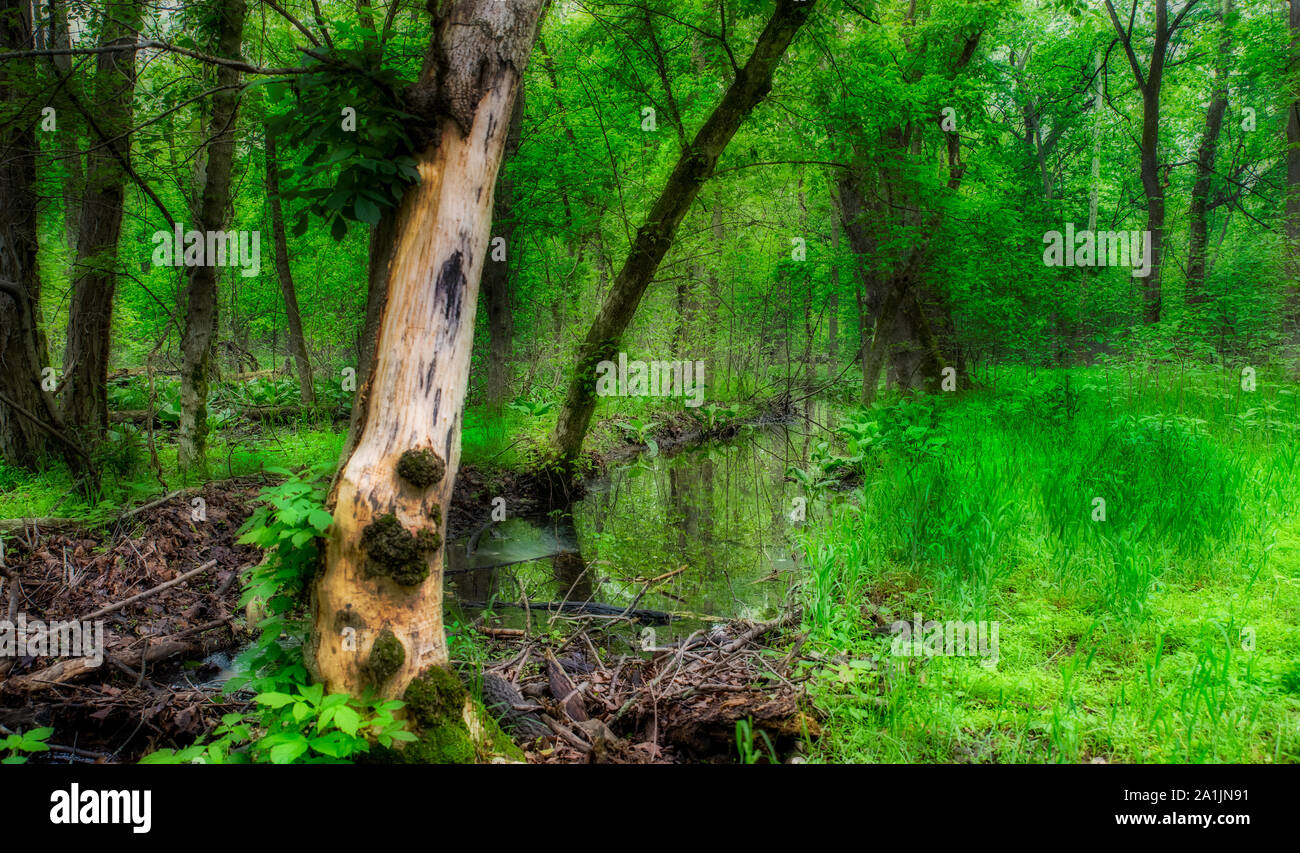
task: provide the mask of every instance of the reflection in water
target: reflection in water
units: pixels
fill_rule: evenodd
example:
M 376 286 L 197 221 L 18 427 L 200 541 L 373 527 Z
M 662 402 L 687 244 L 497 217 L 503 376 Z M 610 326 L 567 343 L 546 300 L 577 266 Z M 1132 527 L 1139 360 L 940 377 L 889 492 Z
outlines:
M 784 479 L 788 464 L 805 465 L 819 427 L 805 418 L 790 424 L 749 430 L 731 442 L 698 447 L 669 457 L 642 458 L 611 470 L 606 480 L 590 485 L 586 496 L 566 513 L 535 519 L 509 519 L 448 545 L 448 598 L 469 601 L 579 601 L 666 611 L 684 615 L 659 631 L 659 642 L 689 634 L 713 618 L 775 618 L 796 576 L 796 550 L 788 539 L 792 498 L 803 494 L 797 485 Z M 520 609 L 497 608 L 504 625 L 522 626 L 526 617 Z M 647 581 L 672 573 L 671 577 L 648 585 Z M 534 612 L 533 621 L 550 617 Z

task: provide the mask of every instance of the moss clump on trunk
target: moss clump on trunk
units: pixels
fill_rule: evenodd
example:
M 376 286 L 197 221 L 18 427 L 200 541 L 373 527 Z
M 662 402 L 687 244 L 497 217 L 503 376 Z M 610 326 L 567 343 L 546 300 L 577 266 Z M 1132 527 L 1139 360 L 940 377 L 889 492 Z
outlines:
M 405 529 L 395 515 L 390 513 L 383 516 L 365 527 L 362 533 L 362 548 L 367 555 L 366 570 L 368 574 L 386 576 L 403 585 L 414 586 L 427 578 L 429 573 L 427 555 L 441 547 L 441 537 L 436 530 L 424 528 L 413 534 Z
M 449 666 L 432 666 L 410 683 L 403 695 L 406 713 L 418 738 L 399 749 L 376 748 L 371 754 L 371 760 L 386 763 L 424 764 L 477 763 L 502 758 L 523 761 L 523 753 L 495 723 L 478 702 L 473 701 L 460 679 Z M 473 731 L 466 719 L 468 707 L 474 720 Z
M 377 688 L 399 670 L 405 660 L 405 650 L 402 644 L 390 629 L 385 629 L 372 645 L 366 666 L 371 679 Z
M 424 449 L 422 450 L 408 450 L 402 453 L 396 467 L 398 475 L 413 485 L 422 489 L 427 488 L 441 481 L 445 474 L 446 464 L 433 450 Z

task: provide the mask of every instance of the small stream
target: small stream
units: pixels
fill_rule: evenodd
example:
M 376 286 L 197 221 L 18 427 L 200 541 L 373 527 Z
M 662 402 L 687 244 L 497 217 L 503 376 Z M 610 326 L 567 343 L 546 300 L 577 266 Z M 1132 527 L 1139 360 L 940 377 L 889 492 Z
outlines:
M 664 645 L 716 622 L 739 618 L 762 620 L 777 617 L 801 571 L 797 547 L 791 540 L 793 499 L 802 496 L 801 486 L 784 478 L 788 465 L 805 465 L 812 446 L 826 435 L 813 418 L 744 428 L 736 438 L 654 456 L 642 456 L 611 466 L 605 479 L 588 484 L 585 497 L 566 511 L 535 518 L 508 518 L 478 532 L 473 552 L 469 553 L 470 535 L 451 541 L 447 550 L 447 621 L 466 621 L 483 611 L 461 602 L 497 602 L 491 624 L 501 627 L 541 627 L 557 613 L 502 606 L 523 599 L 534 602 L 590 602 L 613 606 L 619 613 L 630 606 L 672 614 L 669 623 L 653 625 L 652 645 Z M 217 689 L 235 674 L 235 651 L 214 653 L 201 663 L 191 662 L 171 680 L 173 688 Z M 644 627 L 620 623 L 618 634 L 637 647 L 645 642 Z M 647 589 L 647 580 L 674 573 Z
M 557 614 L 501 605 L 516 602 L 593 602 L 623 609 L 631 606 L 674 614 L 671 623 L 655 627 L 654 643 L 661 645 L 722 620 L 741 618 L 760 620 L 777 616 L 799 574 L 798 548 L 789 538 L 794 500 L 803 490 L 784 476 L 789 464 L 803 465 L 822 432 L 816 423 L 802 418 L 788 423 L 745 428 L 736 439 L 694 447 L 669 455 L 642 456 L 611 467 L 605 479 L 589 484 L 585 497 L 566 512 L 535 518 L 509 518 L 479 532 L 471 553 L 469 535 L 448 544 L 448 621 L 477 615 L 481 608 L 457 603 L 496 603 L 494 625 L 518 628 L 543 625 Z M 671 576 L 646 588 L 646 581 L 676 572 Z

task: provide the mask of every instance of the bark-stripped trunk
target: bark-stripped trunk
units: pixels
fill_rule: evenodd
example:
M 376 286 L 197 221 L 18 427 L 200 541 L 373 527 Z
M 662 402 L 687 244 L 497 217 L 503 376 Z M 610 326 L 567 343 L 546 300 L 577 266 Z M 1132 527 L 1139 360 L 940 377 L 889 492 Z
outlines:
M 494 186 L 504 150 L 511 107 L 534 40 L 544 0 L 457 0 L 440 8 L 425 67 L 411 97 L 411 109 L 433 121 L 439 136 L 415 157 L 421 180 L 405 196 L 394 223 L 395 242 L 387 258 L 384 287 L 372 287 L 379 322 L 374 355 L 359 394 L 352 436 L 330 495 L 334 518 L 325 552 L 325 567 L 313 590 L 314 625 L 307 653 L 315 675 L 330 690 L 359 694 L 371 685 L 382 695 L 415 698 L 407 688 L 419 674 L 426 691 L 446 682 L 447 651 L 442 620 L 442 533 L 460 455 L 462 408 L 466 392 L 479 283 L 488 251 Z M 432 725 L 415 702 L 407 708 L 423 729 Z M 415 749 L 416 757 L 434 758 Z
M 1207 113 L 1204 133 L 1197 151 L 1196 174 L 1189 213 L 1189 254 L 1185 300 L 1188 305 L 1198 305 L 1206 300 L 1205 283 L 1207 275 L 1208 217 L 1210 192 L 1221 129 L 1228 104 L 1228 69 L 1231 46 L 1228 18 L 1231 13 L 1231 0 L 1223 0 L 1222 15 L 1223 34 L 1216 63 L 1215 88 Z
M 64 419 L 86 442 L 99 440 L 107 426 L 107 380 L 113 304 L 116 283 L 117 245 L 120 233 L 133 118 L 132 102 L 135 79 L 135 45 L 142 15 L 142 0 L 121 0 L 107 4 L 107 18 L 100 45 L 115 49 L 99 54 L 92 95 L 98 133 L 97 146 L 87 155 L 86 188 L 80 216 L 76 273 L 72 294 L 60 392 Z
M 505 402 L 509 380 L 509 366 L 512 347 L 512 315 L 510 293 L 511 270 L 518 268 L 520 248 L 515 239 L 514 188 L 512 179 L 503 171 L 496 185 L 493 213 L 494 236 L 504 239 L 505 260 L 488 260 L 482 276 L 482 284 L 488 316 L 489 345 L 487 387 L 487 403 L 492 410 L 499 411 Z M 521 88 L 513 107 L 504 158 L 512 158 L 519 148 L 524 98 L 524 93 Z
M 13 60 L 0 64 L 0 99 L 10 120 L 0 126 L 0 459 L 11 465 L 36 469 L 50 452 L 63 449 L 50 431 L 59 427 L 58 414 L 52 396 L 42 388 L 42 370 L 47 366 L 38 323 L 40 281 L 37 265 L 37 225 L 35 184 L 37 145 L 35 129 L 39 114 L 29 106 L 27 116 L 19 112 L 30 97 L 35 81 L 34 61 Z M 0 0 L 0 50 L 22 50 L 31 48 L 32 28 L 29 4 L 21 0 Z
M 240 93 L 235 88 L 224 88 L 213 95 L 208 127 L 204 177 L 195 229 L 204 234 L 207 251 L 204 264 L 188 267 L 185 327 L 181 338 L 182 362 L 180 389 L 181 409 L 178 434 L 178 464 L 183 469 L 194 469 L 201 474 L 206 473 L 207 404 L 211 355 L 218 317 L 217 273 L 219 257 L 213 257 L 214 240 L 208 235 L 225 231 L 229 201 Z M 217 0 L 218 24 L 216 55 L 228 58 L 239 58 L 246 10 L 245 0 Z M 219 64 L 215 76 L 219 87 L 234 87 L 239 81 L 238 70 Z
M 682 155 L 637 235 L 623 266 L 579 350 L 577 364 L 551 441 L 561 462 L 570 463 L 578 457 L 596 404 L 595 373 L 599 361 L 616 359 L 619 344 L 647 288 L 672 243 L 679 224 L 714 169 L 718 159 L 750 111 L 767 95 L 771 88 L 773 73 L 794 37 L 810 15 L 814 3 L 795 0 L 778 0 L 776 9 L 756 44 L 754 51 L 698 134 Z
M 268 128 L 266 132 L 266 185 L 271 217 L 276 270 L 285 304 L 289 335 L 289 346 L 295 362 L 299 378 L 301 402 L 305 405 L 314 405 L 315 399 L 312 372 L 302 327 L 301 316 L 291 269 L 281 202 L 278 174 L 279 166 L 276 138 Z

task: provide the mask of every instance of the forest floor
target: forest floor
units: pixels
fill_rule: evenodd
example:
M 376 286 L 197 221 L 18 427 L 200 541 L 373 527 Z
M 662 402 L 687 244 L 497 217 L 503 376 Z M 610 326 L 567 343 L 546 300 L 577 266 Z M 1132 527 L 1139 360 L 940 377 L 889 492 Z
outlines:
M 22 582 L 0 588 L 20 612 L 44 620 L 83 620 L 103 612 L 105 657 L 100 667 L 64 670 L 34 657 L 20 658 L 0 680 L 0 734 L 46 725 L 55 728 L 43 761 L 131 762 L 160 747 L 181 747 L 216 727 L 223 715 L 251 710 L 252 692 L 222 689 L 237 667 L 234 659 L 255 637 L 239 603 L 241 580 L 262 557 L 258 548 L 237 544 L 238 531 L 254 510 L 260 492 L 283 476 L 262 472 L 235 476 L 154 496 L 147 480 L 122 487 L 137 506 L 124 510 L 108 497 L 94 504 L 60 489 L 56 473 L 38 477 L 0 498 L 27 511 L 10 513 L 5 563 Z M 542 741 L 518 731 L 531 761 L 549 763 L 735 760 L 737 720 L 755 721 L 779 739 L 784 754 L 815 722 L 800 713 L 802 691 L 786 675 L 793 660 L 782 655 L 773 664 L 767 641 L 788 645 L 789 622 L 721 625 L 652 654 L 620 653 L 609 628 L 634 620 L 581 615 L 560 617 L 559 627 L 531 636 L 476 623 L 454 626 L 453 651 L 463 678 L 480 686 L 485 672 L 518 686 L 553 728 Z M 493 495 L 509 494 L 513 513 L 536 514 L 562 501 L 547 479 L 489 462 L 462 467 L 448 518 L 449 538 L 465 536 L 481 525 Z M 601 453 L 591 455 L 596 468 L 644 450 L 647 439 L 669 449 L 735 430 L 734 424 L 700 425 L 688 419 L 660 418 L 651 437 L 610 428 Z M 263 443 L 281 447 L 280 463 L 298 467 L 332 451 L 337 437 L 329 432 L 267 430 Z M 566 668 L 581 680 L 589 714 L 557 692 Z M 241 469 L 251 446 L 230 452 L 227 473 Z
M 103 616 L 105 657 L 100 667 L 69 670 L 28 657 L 18 660 L 0 684 L 0 724 L 10 732 L 48 725 L 56 730 L 43 761 L 132 762 L 159 747 L 180 747 L 215 728 L 224 714 L 250 710 L 252 692 L 223 690 L 237 653 L 253 639 L 239 599 L 238 576 L 262 558 L 259 549 L 235 543 L 236 532 L 250 513 L 265 478 L 250 476 L 210 483 L 139 511 L 110 528 L 45 532 L 29 527 L 12 537 L 5 557 L 22 582 L 16 601 L 21 610 L 43 620 L 80 620 L 125 601 Z M 788 644 L 793 618 L 762 624 L 739 622 L 716 627 L 649 654 L 620 653 L 608 629 L 633 620 L 579 614 L 559 618 L 559 627 L 532 634 L 475 623 L 456 626 L 452 646 L 461 675 L 480 690 L 483 677 L 505 679 L 535 705 L 534 726 L 549 718 L 550 731 L 539 741 L 527 726 L 511 726 L 532 761 L 540 763 L 648 763 L 735 760 L 736 722 L 744 720 L 767 732 L 782 755 L 794 755 L 817 723 L 801 711 L 803 690 L 789 675 L 795 656 L 772 651 Z M 206 502 L 204 523 L 189 519 L 194 497 Z M 465 480 L 470 495 L 476 478 Z M 19 589 L 9 582 L 6 596 Z
M 248 706 L 248 697 L 221 695 L 218 677 L 231 666 L 231 655 L 248 639 L 243 613 L 236 605 L 241 593 L 238 575 L 261 559 L 257 548 L 235 544 L 236 531 L 249 514 L 263 478 L 254 476 L 214 483 L 132 514 L 110 528 L 44 531 L 31 525 L 9 536 L 4 560 L 20 581 L 7 580 L 3 598 L 31 619 L 73 621 L 103 620 L 104 659 L 97 668 L 70 670 L 31 657 L 4 660 L 13 665 L 0 683 L 0 723 L 12 730 L 51 725 L 56 730 L 45 760 L 118 761 L 140 757 L 153 743 L 190 739 L 208 730 L 225 714 Z M 191 521 L 191 498 L 202 498 L 206 505 L 204 522 Z M 189 573 L 187 581 L 164 586 Z M 103 609 L 131 601 L 104 614 Z
M 489 620 L 449 625 L 452 653 L 468 682 L 504 681 L 562 730 L 528 757 L 537 762 L 771 760 L 886 762 L 1297 762 L 1300 749 L 1300 386 L 1283 376 L 1261 376 L 1258 390 L 1245 391 L 1232 371 L 1130 367 L 1042 372 L 1006 370 L 982 379 L 983 389 L 949 397 L 887 398 L 873 410 L 835 403 L 832 432 L 786 475 L 808 491 L 808 523 L 793 536 L 803 564 L 796 622 L 729 624 L 638 655 L 596 615 L 565 616 L 527 633 Z M 87 527 L 8 534 L 6 561 L 22 570 L 25 613 L 68 619 L 104 608 L 203 565 L 196 577 L 107 615 L 109 661 L 96 675 L 28 693 L 29 661 L 13 669 L 0 702 L 0 724 L 10 729 L 52 723 L 58 760 L 132 760 L 156 746 L 182 744 L 250 697 L 218 693 L 233 651 L 246 642 L 234 572 L 258 562 L 258 552 L 233 540 L 268 478 L 260 468 L 333 464 L 343 444 L 339 425 L 231 423 L 214 436 L 215 481 L 123 518 L 122 507 L 146 505 L 160 493 L 158 477 L 136 473 L 93 501 L 75 494 L 56 470 L 32 477 L 0 469 L 0 517 L 71 515 Z M 549 421 L 545 414 L 516 412 L 496 420 L 472 409 L 466 416 L 464 468 L 448 519 L 453 537 L 480 527 L 493 495 L 512 495 L 512 512 L 543 512 L 556 501 L 525 468 Z M 623 414 L 600 421 L 592 435 L 597 463 L 728 436 L 738 421 L 764 422 L 770 411 L 731 407 L 722 415 Z M 896 622 L 996 623 L 995 661 L 968 654 L 896 654 Z M 194 497 L 206 501 L 207 522 L 190 520 Z M 583 708 L 571 714 L 572 688 L 582 688 Z M 151 647 L 174 651 L 154 662 Z

